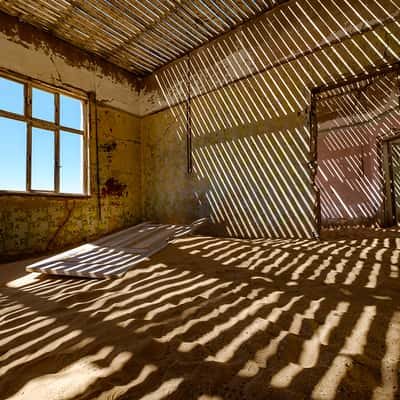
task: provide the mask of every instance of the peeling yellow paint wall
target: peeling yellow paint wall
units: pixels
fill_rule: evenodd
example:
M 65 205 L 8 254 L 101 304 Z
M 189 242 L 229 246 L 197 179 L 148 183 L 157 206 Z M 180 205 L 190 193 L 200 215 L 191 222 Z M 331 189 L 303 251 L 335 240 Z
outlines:
M 106 107 L 98 106 L 98 133 L 99 177 L 100 187 L 97 189 L 96 143 L 94 131 L 90 138 L 90 177 L 92 193 L 89 198 L 48 197 L 33 195 L 18 196 L 8 195 L 0 195 L 0 260 L 12 257 L 57 250 L 97 237 L 105 233 L 123 228 L 141 221 L 141 161 L 140 138 L 140 120 L 132 115 Z
M 89 143 L 90 159 L 90 179 L 91 195 L 87 198 L 48 197 L 37 195 L 0 195 L 0 261 L 28 255 L 54 251 L 77 244 L 139 222 L 142 218 L 140 118 L 134 115 L 138 108 L 136 82 L 130 75 L 100 60 L 90 57 L 81 51 L 47 36 L 27 25 L 21 25 L 13 19 L 6 16 L 1 18 L 4 23 L 0 28 L 0 46 L 3 55 L 0 59 L 0 67 L 5 68 L 54 85 L 66 87 L 73 86 L 96 94 L 98 106 L 91 106 L 91 127 Z M 96 143 L 96 126 L 97 130 L 98 143 Z

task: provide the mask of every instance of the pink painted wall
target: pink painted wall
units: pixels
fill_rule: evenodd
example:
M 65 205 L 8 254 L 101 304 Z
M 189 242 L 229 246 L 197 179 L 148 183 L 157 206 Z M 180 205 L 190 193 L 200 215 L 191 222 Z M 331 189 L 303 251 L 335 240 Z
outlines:
M 382 76 L 371 81 L 364 81 L 357 84 L 353 84 L 321 94 L 317 102 L 318 138 L 318 168 L 316 182 L 320 192 L 322 226 L 359 224 L 370 225 L 376 222 L 379 217 L 383 199 L 383 183 L 379 142 L 379 138 L 393 134 L 395 129 L 400 128 L 400 119 L 398 97 L 397 74 L 392 73 L 386 76 Z

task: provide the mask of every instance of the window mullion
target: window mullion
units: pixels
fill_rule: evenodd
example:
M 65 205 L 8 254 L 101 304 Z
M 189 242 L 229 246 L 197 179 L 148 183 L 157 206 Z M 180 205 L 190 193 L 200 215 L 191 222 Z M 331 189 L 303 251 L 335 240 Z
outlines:
M 60 89 L 25 78 L 10 76 L 6 73 L 6 87 L 10 89 L 10 93 L 17 98 L 16 105 L 9 106 L 5 105 L 0 111 L 0 118 L 12 121 L 20 140 L 24 140 L 25 153 L 22 145 L 19 149 L 15 163 L 18 167 L 19 180 L 15 184 L 4 182 L 5 192 L 24 191 L 33 194 L 89 194 L 89 135 L 88 100 L 86 96 Z M 81 171 L 79 175 L 77 162 L 73 161 L 73 157 L 79 158 Z M 82 118 L 83 127 L 79 123 L 79 118 Z M 54 121 L 52 116 L 53 106 L 54 102 Z M 62 158 L 65 165 L 61 165 Z M 0 71 L 1 78 L 4 72 Z M 53 172 L 55 177 L 50 177 Z
M 89 138 L 90 126 L 90 118 L 89 109 L 90 105 L 89 101 L 82 103 L 84 108 L 83 109 L 83 115 L 84 121 L 83 128 L 84 126 L 83 139 L 83 166 L 81 166 L 83 175 L 83 189 L 85 194 L 89 194 L 90 188 L 90 169 L 89 162 L 90 142 Z M 91 100 L 95 101 L 95 97 Z
M 58 93 L 56 93 L 54 97 L 55 105 L 55 120 L 57 128 L 56 127 L 55 134 L 55 169 L 54 173 L 55 183 L 55 190 L 57 193 L 60 192 L 60 132 L 59 128 L 60 124 L 60 113 L 59 111 L 60 97 Z
M 32 159 L 31 155 L 32 151 L 32 125 L 31 121 L 32 111 L 32 88 L 30 84 L 25 84 L 25 116 L 27 120 L 27 160 L 26 167 L 27 165 L 26 176 L 26 188 L 27 192 L 31 192 L 31 177 L 32 169 L 31 167 Z

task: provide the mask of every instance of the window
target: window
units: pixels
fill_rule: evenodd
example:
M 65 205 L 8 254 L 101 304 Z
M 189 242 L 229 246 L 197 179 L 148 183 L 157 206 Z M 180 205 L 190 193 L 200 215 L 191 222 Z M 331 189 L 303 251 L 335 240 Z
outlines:
M 87 167 L 88 163 L 87 148 L 87 98 L 79 94 L 67 92 L 45 85 L 14 77 L 0 75 L 0 191 L 57 194 L 71 194 L 82 195 L 88 193 Z

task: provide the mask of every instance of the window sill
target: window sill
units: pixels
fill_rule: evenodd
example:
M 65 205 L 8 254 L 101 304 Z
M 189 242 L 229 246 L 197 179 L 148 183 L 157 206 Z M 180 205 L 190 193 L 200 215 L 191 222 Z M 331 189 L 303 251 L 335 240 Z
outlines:
M 14 191 L 0 190 L 0 197 L 5 196 L 24 196 L 33 197 L 31 196 L 37 197 L 60 198 L 65 198 L 86 199 L 91 198 L 91 194 L 75 194 L 61 193 L 57 193 L 37 191 L 28 192 L 20 191 Z

